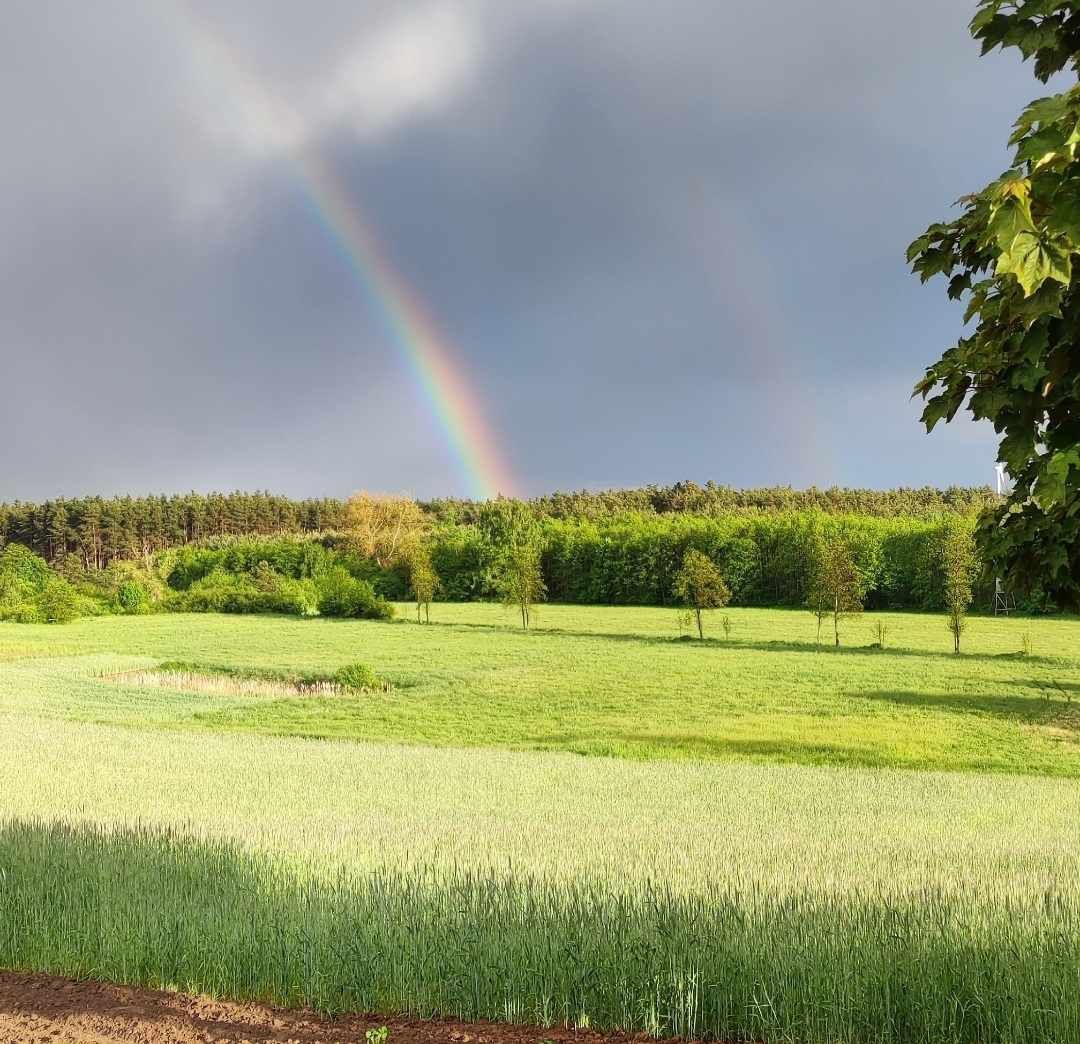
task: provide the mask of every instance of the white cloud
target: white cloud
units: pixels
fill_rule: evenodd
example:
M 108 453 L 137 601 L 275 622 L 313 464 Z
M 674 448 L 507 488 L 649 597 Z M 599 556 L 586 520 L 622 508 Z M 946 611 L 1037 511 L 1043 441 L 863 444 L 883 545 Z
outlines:
M 202 113 L 204 126 L 217 147 L 231 147 L 243 156 L 265 159 L 310 147 L 326 136 L 348 128 L 365 141 L 374 141 L 416 120 L 453 104 L 478 72 L 484 50 L 480 12 L 476 5 L 444 0 L 430 0 L 419 5 L 392 9 L 373 19 L 369 17 L 324 72 L 308 78 L 306 82 L 284 82 L 259 65 L 259 55 L 245 53 L 216 26 L 202 19 L 185 18 L 182 35 L 188 41 L 196 90 L 195 107 Z
M 370 35 L 360 39 L 321 95 L 314 123 L 323 126 L 348 125 L 364 138 L 376 137 L 412 119 L 453 103 L 472 79 L 482 61 L 483 43 L 476 8 L 442 0 L 397 13 Z
M 168 2 L 154 8 L 166 21 L 167 36 L 177 42 L 188 72 L 181 93 L 185 129 L 184 156 L 200 158 L 187 164 L 174 196 L 182 224 L 195 234 L 245 220 L 245 186 L 268 164 L 349 135 L 373 148 L 420 120 L 435 118 L 452 110 L 490 70 L 509 43 L 521 40 L 538 25 L 572 17 L 588 0 L 536 0 L 530 5 L 508 5 L 502 0 L 389 0 L 365 6 L 351 24 L 339 13 L 340 36 L 335 41 L 327 31 L 313 51 L 310 39 L 297 40 L 295 26 L 278 25 L 279 32 L 245 33 L 243 22 L 229 25 L 213 7 Z

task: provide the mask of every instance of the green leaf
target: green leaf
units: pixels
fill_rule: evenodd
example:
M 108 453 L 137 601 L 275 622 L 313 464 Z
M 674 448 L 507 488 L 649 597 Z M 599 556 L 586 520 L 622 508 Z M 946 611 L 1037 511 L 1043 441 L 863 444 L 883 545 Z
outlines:
M 953 277 L 950 282 L 948 290 L 948 295 L 951 300 L 959 300 L 965 292 L 971 288 L 971 277 L 970 273 L 964 273 Z
M 1080 469 L 1080 447 L 1075 447 L 1068 450 L 1051 453 L 1041 468 L 1039 478 L 1032 496 L 1043 511 L 1048 511 L 1066 498 L 1071 468 Z
M 1045 323 L 1031 327 L 1024 336 L 1020 346 L 1022 357 L 1026 360 L 1033 363 L 1040 362 L 1046 352 L 1049 345 L 1049 332 Z
M 1060 316 L 1065 289 L 1062 284 L 1055 282 L 1046 282 L 1031 296 L 1020 299 L 1011 305 L 1012 314 L 1027 326 L 1031 326 L 1040 319 L 1050 316 Z
M 918 238 L 907 248 L 906 259 L 911 264 L 917 257 L 928 249 L 932 243 L 932 239 L 929 233 Z
M 1047 230 L 1054 234 L 1065 236 L 1074 244 L 1080 244 L 1080 185 L 1075 181 L 1066 182 L 1064 191 L 1059 192 L 1055 197 L 1043 220 Z
M 976 419 L 985 419 L 994 420 L 1002 410 L 1008 406 L 1010 397 L 1007 390 L 991 386 L 991 387 L 981 389 L 972 396 L 971 403 L 972 412 Z
M 1063 130 L 1054 124 L 1034 132 L 1023 139 L 1020 144 L 1016 154 L 1016 163 L 1031 162 L 1036 162 L 1044 158 L 1047 153 L 1055 152 L 1063 147 L 1066 143 L 1067 137 Z
M 1014 274 L 1024 290 L 1025 296 L 1030 297 L 1049 279 L 1068 285 L 1072 273 L 1070 252 L 1057 241 L 1041 238 L 1035 231 L 1020 231 L 1015 237 L 1010 246 L 999 258 L 996 270 L 998 275 Z
M 1069 94 L 1063 94 L 1038 99 L 1029 105 L 1015 124 L 1015 131 L 1010 141 L 1010 145 L 1015 145 L 1023 139 L 1035 124 L 1046 125 L 1051 124 L 1062 118 L 1070 108 L 1070 99 Z
M 1009 251 L 1020 232 L 1034 232 L 1035 228 L 1031 213 L 1029 200 L 1024 196 L 1009 194 L 1000 205 L 993 208 L 989 228 L 990 235 L 1000 251 Z

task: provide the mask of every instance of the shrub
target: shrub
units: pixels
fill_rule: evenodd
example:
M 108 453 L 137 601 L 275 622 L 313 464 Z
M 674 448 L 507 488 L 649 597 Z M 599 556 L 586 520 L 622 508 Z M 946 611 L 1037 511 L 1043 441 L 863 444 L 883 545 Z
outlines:
M 72 621 L 80 616 L 80 606 L 78 597 L 73 587 L 65 580 L 59 577 L 50 577 L 38 597 L 38 603 L 41 620 L 46 623 L 66 623 Z
M 121 613 L 133 615 L 149 612 L 150 608 L 150 596 L 145 586 L 137 580 L 129 579 L 122 582 L 118 588 L 116 601 Z
M 317 540 L 299 538 L 252 538 L 226 539 L 199 546 L 184 547 L 170 553 L 167 583 L 175 590 L 184 591 L 216 571 L 239 574 L 255 574 L 263 562 L 277 576 L 294 580 L 310 579 L 327 567 L 333 555 Z
M 0 554 L 0 584 L 11 581 L 25 584 L 35 591 L 42 590 L 52 573 L 45 561 L 25 546 L 14 543 L 6 546 Z
M 76 619 L 81 613 L 82 605 L 77 592 L 67 580 L 51 571 L 44 560 L 22 545 L 10 544 L 0 552 L 0 620 L 24 623 L 63 623 Z
M 220 568 L 191 584 L 187 590 L 172 596 L 167 606 L 175 611 L 235 613 L 239 614 L 270 613 L 308 616 L 317 613 L 317 594 L 312 581 L 277 577 L 273 590 L 263 590 L 251 575 L 230 573 Z
M 316 580 L 317 601 L 318 611 L 325 616 L 387 620 L 393 617 L 393 606 L 376 594 L 371 584 L 366 581 L 355 578 L 343 566 L 337 565 L 325 570 Z
M 378 676 L 371 668 L 360 662 L 347 665 L 341 668 L 334 674 L 333 679 L 336 684 L 342 688 L 355 691 L 385 691 L 389 689 L 389 684 Z

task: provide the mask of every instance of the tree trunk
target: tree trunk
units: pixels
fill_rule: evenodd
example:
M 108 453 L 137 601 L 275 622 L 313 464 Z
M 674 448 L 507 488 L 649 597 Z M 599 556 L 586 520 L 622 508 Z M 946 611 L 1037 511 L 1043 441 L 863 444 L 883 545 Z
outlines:
M 697 625 L 699 633 L 699 640 L 703 640 L 703 635 L 702 614 L 700 609 L 695 609 Z
M 839 647 L 840 645 L 839 629 L 838 625 L 839 619 L 839 603 L 837 598 L 834 604 L 834 625 L 835 647 Z

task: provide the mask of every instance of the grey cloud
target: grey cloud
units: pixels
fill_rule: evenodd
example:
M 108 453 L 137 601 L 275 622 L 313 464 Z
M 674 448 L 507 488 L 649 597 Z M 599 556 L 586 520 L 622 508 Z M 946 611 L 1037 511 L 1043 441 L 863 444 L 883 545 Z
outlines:
M 465 490 L 438 429 L 374 311 L 315 218 L 289 148 L 318 152 L 376 224 L 392 257 L 438 316 L 476 382 L 525 490 L 710 478 L 742 484 L 983 482 L 989 472 L 993 434 L 962 427 L 927 439 L 906 396 L 923 367 L 958 334 L 958 311 L 907 273 L 902 250 L 952 199 L 999 172 L 1010 120 L 1042 88 L 1008 55 L 980 59 L 965 30 L 971 0 L 875 0 L 734 5 L 703 0 L 553 0 L 529 5 L 480 0 L 355 3 L 246 0 L 150 4 L 9 4 L 0 73 L 0 110 L 9 143 L 0 170 L 0 498 L 217 486 L 266 486 L 298 494 L 342 493 L 359 486 L 443 493 Z M 469 69 L 448 63 L 439 95 L 408 94 L 372 111 L 362 57 L 411 13 L 437 10 L 467 36 Z M 216 35 L 300 129 L 277 141 L 265 113 L 189 35 L 191 19 Z M 347 74 L 352 94 L 327 92 Z

